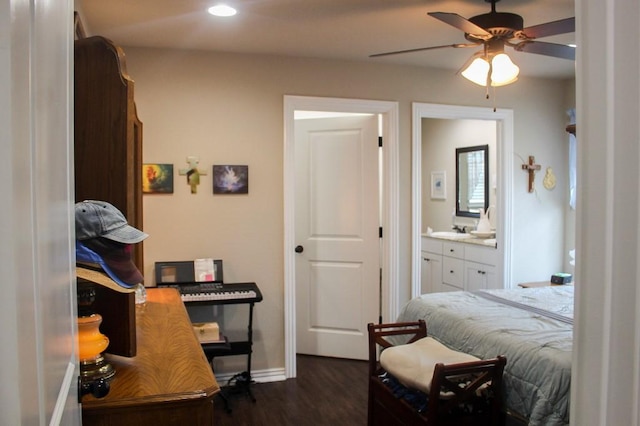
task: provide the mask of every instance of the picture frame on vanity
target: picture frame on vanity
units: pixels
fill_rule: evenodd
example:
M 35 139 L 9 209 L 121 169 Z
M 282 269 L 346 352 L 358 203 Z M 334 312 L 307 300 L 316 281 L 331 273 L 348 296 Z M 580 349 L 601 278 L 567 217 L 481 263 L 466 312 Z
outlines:
M 446 200 L 446 171 L 435 171 L 431 173 L 431 199 L 437 199 Z

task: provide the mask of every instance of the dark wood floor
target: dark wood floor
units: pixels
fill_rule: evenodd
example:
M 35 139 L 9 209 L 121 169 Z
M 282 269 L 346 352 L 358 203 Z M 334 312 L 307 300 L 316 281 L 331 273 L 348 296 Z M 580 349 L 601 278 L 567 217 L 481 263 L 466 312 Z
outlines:
M 232 395 L 229 399 L 232 413 L 225 412 L 223 400 L 219 397 L 215 399 L 214 417 L 214 426 L 267 425 L 297 425 L 329 426 L 340 425 L 357 426 L 366 424 L 367 417 L 367 362 L 339 359 L 297 355 L 297 378 L 273 383 L 257 383 L 250 386 L 257 402 L 253 402 L 245 395 Z

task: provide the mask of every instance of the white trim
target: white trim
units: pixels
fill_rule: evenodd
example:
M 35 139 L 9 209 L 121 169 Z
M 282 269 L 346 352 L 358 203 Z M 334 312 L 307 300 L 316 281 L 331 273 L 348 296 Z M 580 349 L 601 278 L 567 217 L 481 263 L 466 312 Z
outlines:
M 399 272 L 398 268 L 399 236 L 399 136 L 398 118 L 398 102 L 350 99 L 294 96 L 285 95 L 284 102 L 284 255 L 285 363 L 286 378 L 296 377 L 295 275 L 295 262 L 294 249 L 295 245 L 294 222 L 295 217 L 294 182 L 295 161 L 294 150 L 294 114 L 296 110 L 353 112 L 381 114 L 383 122 L 383 171 L 384 175 L 382 199 L 382 221 L 384 232 L 382 247 L 382 319 L 395 319 L 399 311 Z
M 571 399 L 571 423 L 577 425 L 640 425 L 640 208 L 640 174 L 638 169 L 640 130 L 640 51 L 636 43 L 640 36 L 640 4 L 636 1 L 612 1 L 586 0 L 576 2 L 576 34 L 577 52 L 576 91 L 578 174 L 576 221 L 576 263 L 575 316 L 572 368 Z
M 56 402 L 51 417 L 49 424 L 51 426 L 56 426 L 60 425 L 63 417 L 66 406 L 67 400 L 72 383 L 72 380 L 77 378 L 75 359 L 74 355 L 74 361 L 68 363 L 60 388 Z
M 256 370 L 251 370 L 251 379 L 257 383 L 265 383 L 282 381 L 286 380 L 285 372 L 285 368 L 272 368 L 274 369 Z M 216 380 L 220 386 L 224 385 L 227 381 L 233 377 L 237 373 L 226 373 L 222 374 L 216 374 Z
M 512 206 L 513 166 L 512 162 L 514 138 L 513 111 L 508 109 L 499 109 L 495 111 L 491 108 L 421 103 L 412 103 L 412 139 L 413 143 L 412 154 L 412 271 L 412 297 L 418 296 L 421 291 L 421 222 L 422 210 L 421 206 L 422 192 L 422 118 L 463 119 L 491 120 L 497 122 L 497 150 L 498 178 L 497 211 L 498 216 L 497 225 L 498 257 L 500 263 L 496 266 L 499 273 L 498 279 L 506 288 L 513 287 L 511 266 L 512 248 Z

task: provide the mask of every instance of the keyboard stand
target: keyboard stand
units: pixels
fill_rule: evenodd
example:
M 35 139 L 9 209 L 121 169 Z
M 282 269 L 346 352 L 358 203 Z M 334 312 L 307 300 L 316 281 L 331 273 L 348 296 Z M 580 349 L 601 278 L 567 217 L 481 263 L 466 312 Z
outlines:
M 262 296 L 259 289 L 255 283 L 244 283 L 245 286 L 249 285 L 256 288 L 257 298 L 246 299 L 240 298 L 236 299 L 216 300 L 185 302 L 186 305 L 206 305 L 249 304 L 249 314 L 247 332 L 247 339 L 239 341 L 230 341 L 225 344 L 213 343 L 202 343 L 201 345 L 207 358 L 213 369 L 213 359 L 217 357 L 237 355 L 247 355 L 247 370 L 237 374 L 228 380 L 227 384 L 221 387 L 220 395 L 224 402 L 226 411 L 231 414 L 232 410 L 229 401 L 229 395 L 243 394 L 249 397 L 251 401 L 257 402 L 251 390 L 251 385 L 253 381 L 251 377 L 252 346 L 253 342 L 253 317 L 254 305 L 262 300 Z M 239 285 L 237 284 L 224 284 L 227 286 Z

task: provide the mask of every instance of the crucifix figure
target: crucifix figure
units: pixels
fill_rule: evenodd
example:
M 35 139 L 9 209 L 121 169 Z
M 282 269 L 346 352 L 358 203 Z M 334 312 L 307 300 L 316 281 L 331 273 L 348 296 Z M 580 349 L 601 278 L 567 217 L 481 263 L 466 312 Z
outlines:
M 194 156 L 188 156 L 187 159 L 188 167 L 183 169 L 178 170 L 180 175 L 186 175 L 187 179 L 187 182 L 191 189 L 191 193 L 193 194 L 197 193 L 197 187 L 200 183 L 200 176 L 206 175 L 206 171 L 198 168 L 199 162 L 199 158 Z
M 535 172 L 540 170 L 541 168 L 540 164 L 535 164 L 535 156 L 529 156 L 528 160 L 528 164 L 522 164 L 522 169 L 527 171 L 529 175 L 528 186 L 528 192 L 530 193 L 534 192 L 534 182 Z

